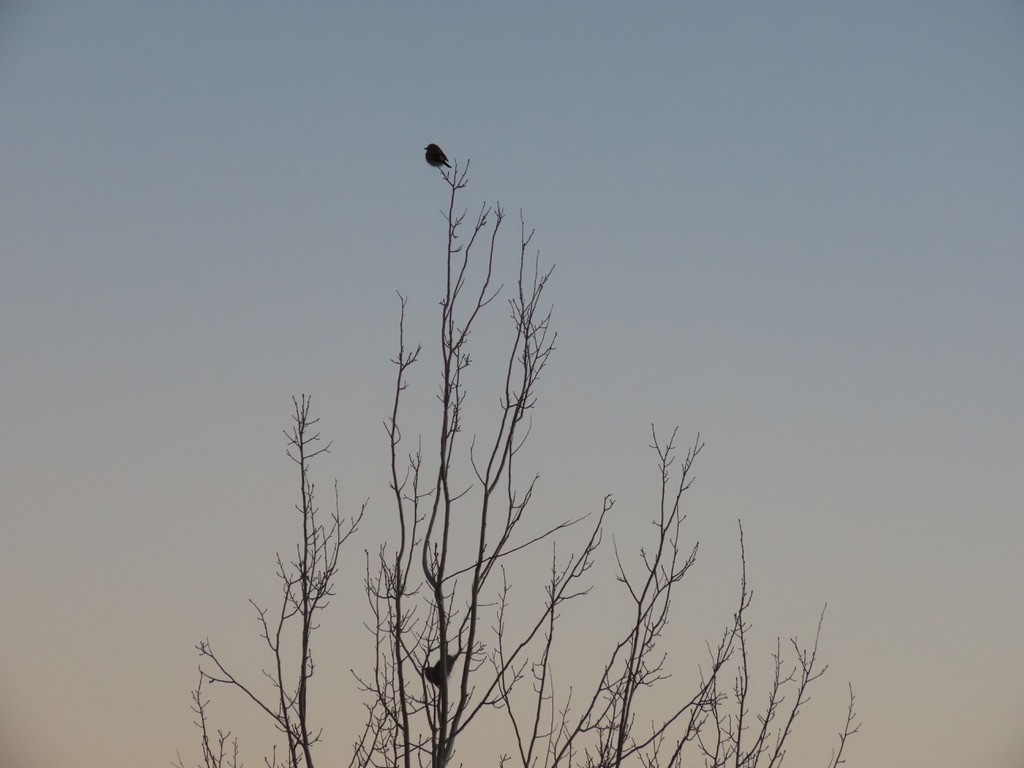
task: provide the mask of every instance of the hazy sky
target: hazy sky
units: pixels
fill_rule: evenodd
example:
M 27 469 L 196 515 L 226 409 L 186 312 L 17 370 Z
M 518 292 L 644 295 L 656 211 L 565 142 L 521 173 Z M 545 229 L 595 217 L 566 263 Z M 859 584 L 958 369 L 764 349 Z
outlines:
M 367 654 L 359 586 L 362 552 L 389 534 L 384 418 L 397 328 L 396 289 L 410 296 L 410 333 L 432 349 L 444 251 L 444 184 L 421 156 L 432 140 L 472 170 L 465 208 L 496 200 L 537 230 L 534 243 L 557 268 L 550 289 L 560 342 L 542 384 L 527 466 L 542 473 L 535 507 L 541 518 L 595 510 L 613 492 L 619 545 L 638 545 L 656 482 L 649 423 L 707 440 L 688 505 L 687 540 L 701 540 L 701 560 L 677 602 L 677 626 L 709 629 L 677 641 L 679 663 L 692 670 L 733 609 L 738 573 L 737 518 L 743 518 L 760 647 L 792 634 L 810 639 L 822 604 L 829 602 L 821 652 L 830 665 L 798 734 L 790 768 L 825 765 L 852 680 L 864 729 L 849 745 L 850 766 L 1018 766 L 1024 757 L 1024 599 L 1024 150 L 1024 4 L 1018 1 L 559 3 L 304 3 L 78 0 L 0 0 L 0 740 L 4 767 L 135 768 L 197 755 L 189 705 L 198 640 L 208 635 L 242 670 L 259 668 L 256 624 L 246 599 L 274 600 L 273 553 L 292 546 L 295 473 L 283 453 L 292 395 L 308 392 L 334 450 L 317 468 L 324 491 L 337 476 L 348 511 L 369 498 L 370 517 L 352 547 L 336 615 L 320 632 L 322 666 L 315 681 L 327 733 L 322 757 L 346 755 L 359 705 L 347 671 Z M 429 435 L 437 371 L 429 356 L 411 378 L 410 418 Z M 245 738 L 260 721 L 240 698 L 216 691 L 213 715 Z M 478 406 L 493 404 L 482 345 Z M 243 745 L 247 765 L 262 764 L 255 736 Z M 503 253 L 514 256 L 516 220 Z

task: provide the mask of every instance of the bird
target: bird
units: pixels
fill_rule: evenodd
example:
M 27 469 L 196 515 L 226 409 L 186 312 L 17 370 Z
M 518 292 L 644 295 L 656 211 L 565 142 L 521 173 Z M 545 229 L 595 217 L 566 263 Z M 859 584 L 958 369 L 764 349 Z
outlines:
M 443 673 L 442 669 L 441 658 L 434 666 L 424 666 L 422 671 L 425 678 L 436 687 L 440 687 L 441 683 L 448 676 L 444 673 L 450 674 L 460 652 L 457 652 L 453 655 L 447 655 L 445 669 Z
M 438 145 L 432 143 L 425 147 L 425 159 L 428 164 L 434 167 L 450 167 L 448 160 L 445 154 Z

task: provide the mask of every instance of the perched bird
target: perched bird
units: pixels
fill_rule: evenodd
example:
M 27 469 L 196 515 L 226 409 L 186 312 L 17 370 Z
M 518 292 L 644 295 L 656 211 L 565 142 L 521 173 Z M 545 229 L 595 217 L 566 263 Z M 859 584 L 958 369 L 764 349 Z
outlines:
M 431 143 L 425 149 L 425 159 L 428 164 L 434 167 L 450 167 L 448 160 L 445 154 L 438 145 Z
M 449 676 L 453 666 L 460 652 L 456 652 L 454 655 L 448 654 L 446 668 L 443 672 L 440 658 L 434 666 L 424 666 L 422 671 L 425 678 L 436 687 L 440 687 L 442 681 L 446 676 L 446 672 Z

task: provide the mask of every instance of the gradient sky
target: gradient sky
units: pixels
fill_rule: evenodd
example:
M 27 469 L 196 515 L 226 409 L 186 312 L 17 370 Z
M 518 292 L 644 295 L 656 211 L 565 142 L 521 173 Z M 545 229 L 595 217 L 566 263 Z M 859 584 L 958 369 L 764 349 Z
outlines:
M 701 558 L 678 602 L 678 626 L 708 629 L 679 643 L 680 662 L 690 670 L 732 611 L 738 576 L 737 517 L 744 522 L 759 644 L 770 649 L 777 635 L 811 638 L 820 607 L 829 602 L 821 650 L 830 665 L 798 734 L 790 768 L 824 765 L 853 681 L 864 729 L 849 745 L 850 766 L 1019 766 L 1024 758 L 1024 599 L 1024 143 L 1024 4 L 1017 1 L 755 2 L 437 4 L 4 0 L 0 5 L 0 725 L 0 754 L 11 767 L 135 768 L 197 755 L 189 705 L 198 640 L 207 636 L 244 670 L 259 664 L 256 624 L 246 598 L 273 601 L 273 552 L 291 547 L 295 475 L 283 452 L 292 394 L 309 393 L 335 450 L 317 468 L 323 490 L 337 476 L 347 510 L 369 498 L 370 517 L 354 544 L 335 615 L 320 633 L 322 667 L 315 682 L 328 734 L 321 756 L 346 755 L 358 706 L 347 671 L 367 655 L 358 588 L 362 554 L 389 532 L 383 429 L 397 322 L 396 289 L 410 295 L 410 332 L 431 346 L 444 245 L 444 184 L 421 158 L 431 140 L 473 169 L 464 207 L 500 199 L 514 218 L 521 207 L 545 259 L 558 265 L 550 288 L 560 344 L 543 381 L 528 464 L 540 471 L 537 515 L 596 510 L 606 492 L 620 500 L 612 523 L 621 546 L 636 545 L 655 490 L 649 423 L 706 439 L 689 505 L 688 537 L 701 540 Z M 255 714 L 229 691 L 217 691 L 213 716 L 242 735 L 247 765 L 261 764 Z M 436 373 L 427 361 L 412 375 L 411 421 L 428 431 Z M 478 403 L 491 403 L 482 347 Z

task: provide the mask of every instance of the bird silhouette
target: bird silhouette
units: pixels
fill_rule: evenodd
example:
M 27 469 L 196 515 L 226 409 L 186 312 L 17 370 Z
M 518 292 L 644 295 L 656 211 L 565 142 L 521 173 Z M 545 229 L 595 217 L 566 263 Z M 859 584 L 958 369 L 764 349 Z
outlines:
M 428 164 L 434 167 L 450 167 L 448 160 L 445 154 L 438 145 L 431 143 L 425 149 L 425 159 Z
M 437 663 L 431 666 L 425 665 L 422 670 L 425 678 L 436 687 L 440 687 L 441 683 L 451 672 L 454 664 L 460 652 L 457 651 L 454 655 L 451 654 L 447 655 L 445 669 L 443 672 L 442 665 L 440 657 Z

